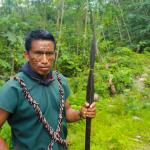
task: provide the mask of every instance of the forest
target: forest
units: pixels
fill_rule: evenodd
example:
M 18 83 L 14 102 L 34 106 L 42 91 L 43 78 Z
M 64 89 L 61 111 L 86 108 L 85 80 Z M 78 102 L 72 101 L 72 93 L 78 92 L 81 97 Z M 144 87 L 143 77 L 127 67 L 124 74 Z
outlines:
M 25 62 L 23 54 L 25 50 L 24 45 L 25 36 L 30 30 L 42 28 L 47 30 L 54 34 L 57 42 L 57 58 L 55 62 L 54 69 L 58 69 L 61 73 L 67 77 L 71 90 L 70 102 L 73 108 L 78 109 L 85 102 L 89 69 L 91 44 L 94 30 L 96 37 L 96 54 L 94 72 L 94 85 L 95 93 L 94 95 L 97 107 L 97 111 L 96 118 L 92 119 L 91 134 L 91 150 L 150 150 L 150 1 L 148 0 L 1 0 L 0 3 L 0 87 L 12 76 L 16 74 Z M 68 140 L 70 150 L 84 150 L 85 132 L 85 119 L 75 123 L 68 124 Z M 0 130 L 0 134 L 7 142 L 12 150 L 11 137 L 11 131 L 9 125 L 6 123 Z

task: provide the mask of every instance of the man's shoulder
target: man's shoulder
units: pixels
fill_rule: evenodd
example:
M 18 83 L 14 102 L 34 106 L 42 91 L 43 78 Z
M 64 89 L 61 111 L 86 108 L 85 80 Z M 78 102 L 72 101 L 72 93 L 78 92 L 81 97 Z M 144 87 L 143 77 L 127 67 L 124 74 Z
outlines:
M 57 70 L 53 70 L 55 71 L 52 71 L 52 74 L 55 79 L 57 79 L 57 74 L 62 80 L 66 80 L 66 78 L 62 73 Z
M 62 85 L 63 85 L 63 87 L 69 88 L 67 77 L 62 74 L 61 72 L 57 71 L 53 71 L 53 73 L 55 77 L 55 81 L 59 79 L 56 78 L 60 77 Z
M 22 79 L 26 79 L 27 77 L 27 75 L 23 72 L 21 72 L 23 71 L 19 72 L 15 75 L 18 77 Z
M 15 80 L 14 79 L 15 76 L 21 78 L 19 79 L 25 80 L 27 78 L 25 74 L 22 72 L 20 72 L 15 75 L 10 77 L 9 80 L 7 80 L 3 86 L 0 88 L 5 88 L 18 87 L 18 82 Z

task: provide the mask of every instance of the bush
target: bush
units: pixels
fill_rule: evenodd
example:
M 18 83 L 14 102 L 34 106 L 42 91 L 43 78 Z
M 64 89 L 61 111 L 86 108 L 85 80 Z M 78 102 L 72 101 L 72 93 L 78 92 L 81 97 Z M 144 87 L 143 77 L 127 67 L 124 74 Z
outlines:
M 63 74 L 64 75 L 68 77 L 72 77 L 76 76 L 80 71 L 81 73 L 81 68 L 80 63 L 81 57 L 77 55 L 73 54 L 64 53 L 64 54 L 59 57 L 58 62 L 59 69 Z M 71 57 L 69 56 L 72 55 Z
M 150 52 L 150 47 L 146 47 L 145 49 L 144 47 L 144 52 Z
M 133 52 L 130 48 L 124 47 L 117 47 L 114 52 L 116 54 L 122 56 L 126 56 L 124 55 L 130 56 L 134 53 Z
M 127 68 L 120 68 L 114 73 L 114 77 L 113 80 L 118 94 L 119 93 L 120 93 L 124 91 L 124 90 L 132 87 L 133 80 L 132 79 L 132 70 Z

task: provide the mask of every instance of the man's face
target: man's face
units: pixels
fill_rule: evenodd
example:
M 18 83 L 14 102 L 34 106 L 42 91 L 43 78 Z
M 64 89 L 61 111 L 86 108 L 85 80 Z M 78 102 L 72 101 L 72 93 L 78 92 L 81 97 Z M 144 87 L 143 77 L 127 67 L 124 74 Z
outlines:
M 54 60 L 55 60 L 55 56 L 54 45 L 53 41 L 43 40 L 33 40 L 32 43 L 31 48 L 28 53 L 27 51 L 25 54 L 25 57 L 28 62 L 29 61 L 31 68 L 37 73 L 44 76 L 48 75 L 48 74 L 52 68 Z

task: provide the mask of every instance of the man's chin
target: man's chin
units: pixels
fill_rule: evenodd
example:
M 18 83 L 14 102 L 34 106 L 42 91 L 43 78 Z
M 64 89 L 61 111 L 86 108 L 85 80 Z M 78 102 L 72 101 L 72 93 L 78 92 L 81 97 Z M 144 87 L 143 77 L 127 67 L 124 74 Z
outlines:
M 47 72 L 38 72 L 39 75 L 43 76 L 47 76 L 48 75 L 50 71 L 45 71 Z

